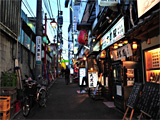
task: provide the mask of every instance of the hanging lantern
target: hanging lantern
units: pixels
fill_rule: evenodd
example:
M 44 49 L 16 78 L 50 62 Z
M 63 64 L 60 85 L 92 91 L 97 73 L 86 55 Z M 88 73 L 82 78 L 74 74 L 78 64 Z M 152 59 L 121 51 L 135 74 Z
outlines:
M 86 57 L 84 57 L 83 59 L 85 62 L 86 58 Z
M 137 48 L 137 43 L 134 41 L 132 45 L 132 47 L 135 51 Z
M 118 48 L 118 44 L 116 42 L 114 45 L 114 49 L 117 49 Z
M 89 69 L 92 71 L 93 71 L 93 68 Z
M 118 46 L 121 47 L 123 46 L 123 43 L 119 43 Z
M 84 45 L 87 44 L 88 40 L 88 35 L 86 31 L 85 30 L 81 30 L 78 37 L 78 41 L 79 43 Z
M 125 39 L 124 44 L 127 44 L 129 42 L 126 40 Z

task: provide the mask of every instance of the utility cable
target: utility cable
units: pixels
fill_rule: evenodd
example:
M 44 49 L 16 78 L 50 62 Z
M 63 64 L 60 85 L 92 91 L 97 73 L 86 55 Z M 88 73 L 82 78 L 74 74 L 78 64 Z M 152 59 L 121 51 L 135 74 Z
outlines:
M 50 8 L 46 5 L 48 5 L 46 2 L 46 0 L 43 0 L 44 5 L 48 13 L 50 18 L 51 18 L 51 16 L 50 12 L 48 8 Z
M 35 16 L 30 6 L 27 1 L 28 0 L 25 1 L 29 8 L 33 16 L 35 17 Z
M 24 2 L 22 0 L 22 2 L 29 13 L 32 17 L 33 17 L 33 16 L 28 8 Z
M 52 17 L 53 18 L 54 17 L 52 12 L 51 3 L 50 5 L 50 0 L 48 0 L 49 5 Z

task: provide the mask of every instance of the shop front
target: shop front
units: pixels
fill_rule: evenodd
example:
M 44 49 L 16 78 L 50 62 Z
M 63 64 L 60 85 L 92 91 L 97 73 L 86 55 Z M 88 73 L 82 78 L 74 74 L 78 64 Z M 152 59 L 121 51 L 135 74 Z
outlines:
M 145 67 L 144 73 L 146 82 L 160 83 L 160 46 L 154 46 L 156 47 L 146 49 L 143 53 L 144 53 Z
M 141 7 L 143 8 L 138 7 L 138 16 L 142 21 L 137 23 L 137 25 L 133 28 L 129 30 L 127 34 L 130 36 L 130 39 L 134 39 L 132 38 L 138 39 L 141 44 L 142 61 L 143 75 L 143 84 L 145 84 L 147 82 L 159 83 L 160 75 L 160 36 L 159 27 L 160 29 L 159 18 L 160 7 L 159 9 L 160 2 L 158 0 L 154 0 L 152 4 L 148 4 L 147 9 L 143 6 Z M 145 2 L 145 0 L 139 1 L 141 0 L 138 0 L 137 5 L 138 3 L 138 6 L 142 5 L 143 2 Z M 144 9 L 144 11 L 141 10 Z
M 105 83 L 106 87 L 110 92 L 111 93 L 107 96 L 111 96 L 114 101 L 115 106 L 123 111 L 125 111 L 127 103 L 127 101 L 134 83 L 136 82 L 140 82 L 140 73 L 141 75 L 140 68 L 141 70 L 139 63 L 140 65 L 140 43 L 135 39 L 132 40 L 125 37 L 125 32 L 124 17 L 121 17 L 113 26 L 101 39 L 101 51 L 105 50 L 106 52 L 106 56 L 104 62 L 104 67 Z

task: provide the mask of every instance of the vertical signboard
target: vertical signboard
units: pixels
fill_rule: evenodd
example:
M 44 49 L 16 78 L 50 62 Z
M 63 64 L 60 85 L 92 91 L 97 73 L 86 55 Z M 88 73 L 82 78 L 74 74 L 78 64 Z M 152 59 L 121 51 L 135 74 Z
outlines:
M 86 68 L 79 68 L 79 85 L 81 86 L 82 85 L 86 85 L 86 81 L 83 80 L 83 77 L 86 77 Z
M 42 40 L 41 36 L 36 36 L 36 64 L 41 64 L 41 44 Z
M 89 88 L 92 88 L 97 86 L 98 76 L 98 72 L 96 71 L 88 71 L 88 82 Z

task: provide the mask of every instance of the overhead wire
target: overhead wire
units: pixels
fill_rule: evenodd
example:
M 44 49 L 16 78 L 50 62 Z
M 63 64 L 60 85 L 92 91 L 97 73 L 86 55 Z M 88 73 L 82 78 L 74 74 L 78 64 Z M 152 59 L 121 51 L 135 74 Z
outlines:
M 50 0 L 48 0 L 49 5 L 52 17 L 53 18 L 54 17 L 52 12 L 51 3 L 50 5 Z
M 44 5 L 47 11 L 50 18 L 51 18 L 51 16 L 50 12 L 48 8 L 49 8 L 47 2 L 46 4 L 46 0 L 43 0 Z
M 24 2 L 23 0 L 22 2 L 23 4 L 31 16 L 33 17 L 33 16 L 30 11 L 29 9 Z
M 27 1 L 28 0 L 24 1 L 26 2 L 33 16 L 35 17 L 35 16 L 30 6 Z

